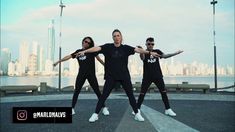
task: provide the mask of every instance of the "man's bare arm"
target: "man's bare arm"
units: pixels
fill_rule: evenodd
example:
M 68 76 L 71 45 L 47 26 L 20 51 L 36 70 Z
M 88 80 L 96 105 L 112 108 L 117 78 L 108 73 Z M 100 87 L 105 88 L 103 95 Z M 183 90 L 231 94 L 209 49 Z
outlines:
M 52 65 L 55 66 L 61 62 L 67 61 L 68 60 L 72 58 L 72 56 L 70 55 L 68 55 L 66 56 L 60 60 L 59 60 Z
M 167 54 L 163 54 L 162 53 L 161 58 L 167 59 L 165 58 L 170 58 L 171 57 L 179 54 L 183 52 L 184 51 L 180 50 L 174 53 Z
M 161 55 L 159 55 L 159 54 L 155 52 L 147 51 L 143 49 L 136 47 L 135 50 L 136 53 L 145 54 L 149 54 L 155 57 L 161 57 Z

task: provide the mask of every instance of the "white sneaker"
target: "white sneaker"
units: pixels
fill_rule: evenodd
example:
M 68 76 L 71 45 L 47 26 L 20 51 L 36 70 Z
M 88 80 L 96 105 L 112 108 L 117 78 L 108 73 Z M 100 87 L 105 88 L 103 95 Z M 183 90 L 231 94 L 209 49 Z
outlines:
M 89 118 L 89 122 L 96 122 L 94 121 L 98 120 L 98 114 L 94 113 L 93 113 L 91 117 Z
M 75 113 L 75 111 L 73 107 L 72 109 L 72 115 L 76 114 Z
M 102 111 L 103 115 L 107 116 L 110 115 L 110 114 L 107 107 L 104 107 Z
M 176 115 L 175 111 L 174 113 L 172 109 L 167 109 L 166 111 L 165 109 L 165 114 L 171 116 L 176 116 Z
M 135 115 L 135 113 L 136 112 L 132 111 L 132 115 Z M 141 113 L 140 109 L 138 109 L 138 113 L 139 111 Z
M 135 114 L 135 118 L 134 119 L 138 121 L 143 122 L 144 120 L 145 119 L 141 116 L 140 112 L 139 112 Z

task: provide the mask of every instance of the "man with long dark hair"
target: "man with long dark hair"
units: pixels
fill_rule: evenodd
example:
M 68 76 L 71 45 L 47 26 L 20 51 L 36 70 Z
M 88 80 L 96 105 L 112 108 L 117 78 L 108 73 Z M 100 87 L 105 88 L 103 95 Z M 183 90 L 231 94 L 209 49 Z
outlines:
M 66 61 L 72 58 L 76 58 L 78 60 L 79 66 L 79 71 L 77 76 L 75 85 L 75 89 L 72 101 L 72 114 L 75 114 L 75 112 L 74 108 L 77 101 L 77 99 L 83 85 L 84 85 L 86 78 L 93 89 L 98 98 L 101 96 L 101 91 L 100 93 L 98 82 L 95 73 L 95 56 L 100 63 L 104 65 L 104 62 L 100 58 L 98 55 L 98 53 L 90 53 L 83 55 L 85 56 L 76 57 L 76 55 L 77 53 L 88 49 L 94 47 L 94 42 L 92 38 L 90 37 L 85 37 L 82 41 L 82 49 L 79 49 L 75 51 L 75 52 L 71 54 L 66 56 L 62 59 L 53 64 L 55 66 L 59 63 L 65 61 Z M 107 108 L 103 103 L 102 108 L 103 106 L 103 111 L 102 111 L 104 115 L 109 115 L 109 112 Z

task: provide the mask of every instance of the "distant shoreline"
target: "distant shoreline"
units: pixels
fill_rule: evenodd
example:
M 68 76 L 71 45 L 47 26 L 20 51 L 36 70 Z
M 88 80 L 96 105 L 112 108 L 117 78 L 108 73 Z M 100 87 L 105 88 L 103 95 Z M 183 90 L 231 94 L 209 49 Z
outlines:
M 32 76 L 28 75 L 16 76 L 0 75 L 0 77 L 58 77 L 58 75 L 36 75 Z M 170 75 L 165 75 L 162 77 L 214 77 L 214 75 L 200 75 L 196 76 L 188 75 L 174 75 L 176 76 Z M 235 76 L 231 75 L 219 75 L 216 77 L 234 77 L 235 79 Z M 142 77 L 142 75 L 133 75 L 130 77 Z M 75 76 L 61 76 L 64 77 L 75 77 L 78 75 L 73 75 Z M 99 77 L 104 75 L 97 75 Z

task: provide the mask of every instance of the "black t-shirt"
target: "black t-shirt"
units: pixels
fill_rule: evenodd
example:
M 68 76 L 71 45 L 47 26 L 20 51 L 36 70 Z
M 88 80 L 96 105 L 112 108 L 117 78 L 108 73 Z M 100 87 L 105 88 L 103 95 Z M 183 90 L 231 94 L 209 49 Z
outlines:
M 76 57 L 76 55 L 75 54 L 79 52 L 85 50 L 83 49 L 79 49 L 75 51 L 75 52 L 71 54 L 72 58 L 75 58 L 78 60 L 79 66 L 79 74 L 83 75 L 87 75 L 94 74 L 95 76 L 95 56 L 99 55 L 98 54 L 97 52 L 93 53 L 85 53 L 84 56 L 81 56 L 76 58 Z
M 115 47 L 114 43 L 109 43 L 101 46 L 100 45 L 101 49 L 100 53 L 102 53 L 105 57 L 105 79 L 110 78 L 114 79 L 115 80 L 121 80 L 130 79 L 130 76 L 128 68 L 128 58 L 129 56 L 134 54 L 135 52 L 134 50 L 135 48 L 128 45 L 122 45 L 122 43 L 119 47 Z
M 152 55 L 146 54 L 145 53 L 145 57 L 143 61 L 144 65 L 143 70 L 143 78 L 146 79 L 152 79 L 161 78 L 163 77 L 161 69 L 159 62 L 159 58 L 153 57 Z M 151 52 L 155 52 L 159 54 L 160 55 L 164 54 L 163 53 L 161 50 L 157 49 L 156 49 Z

